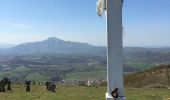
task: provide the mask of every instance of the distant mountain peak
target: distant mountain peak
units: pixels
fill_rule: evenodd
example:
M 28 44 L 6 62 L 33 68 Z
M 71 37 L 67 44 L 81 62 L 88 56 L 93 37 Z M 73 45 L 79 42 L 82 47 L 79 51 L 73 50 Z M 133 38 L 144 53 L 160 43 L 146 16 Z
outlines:
M 44 41 L 55 42 L 63 42 L 65 41 L 56 37 L 50 37 Z
M 63 41 L 63 40 L 56 37 L 48 37 L 47 41 L 48 40 L 58 40 Z
M 68 41 L 63 40 L 56 37 L 50 37 L 45 40 L 36 42 L 27 43 L 16 46 L 5 51 L 0 52 L 0 54 L 5 54 L 24 55 L 41 54 L 94 54 L 98 55 L 99 54 L 103 54 L 104 51 L 105 53 L 105 49 L 101 47 L 97 47 L 92 45 L 86 44 L 88 43 L 83 43 Z

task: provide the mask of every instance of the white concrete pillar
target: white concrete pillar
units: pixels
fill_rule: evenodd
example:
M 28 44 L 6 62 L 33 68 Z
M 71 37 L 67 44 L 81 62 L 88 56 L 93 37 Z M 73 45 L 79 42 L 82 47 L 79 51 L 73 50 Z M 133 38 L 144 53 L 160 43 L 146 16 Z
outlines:
M 107 0 L 107 16 L 106 14 L 107 20 L 107 40 L 108 44 L 107 63 L 107 86 L 106 100 L 114 100 L 112 96 L 111 95 L 111 91 L 112 93 L 113 89 L 118 88 L 118 95 L 119 97 L 115 100 L 125 100 L 124 94 L 124 90 L 123 73 L 123 55 L 122 38 L 122 0 Z

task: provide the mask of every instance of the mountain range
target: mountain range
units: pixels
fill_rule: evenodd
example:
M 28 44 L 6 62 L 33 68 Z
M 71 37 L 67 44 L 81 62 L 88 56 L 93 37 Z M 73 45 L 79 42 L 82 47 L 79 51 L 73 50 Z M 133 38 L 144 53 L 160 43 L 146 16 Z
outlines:
M 10 44 L 8 44 L 0 43 L 0 48 L 11 48 L 15 46 L 16 45 Z
M 54 37 L 49 37 L 48 39 L 41 41 L 26 43 L 21 44 L 14 47 L 0 49 L 0 73 L 1 73 L 0 77 L 8 76 L 14 80 L 27 79 L 33 78 L 37 76 L 36 80 L 41 78 L 43 80 L 49 80 L 54 78 L 56 79 L 60 78 L 71 79 L 85 79 L 85 76 L 87 76 L 86 78 L 92 77 L 95 79 L 101 79 L 105 78 L 106 74 L 107 57 L 106 56 L 107 48 L 105 47 L 96 46 L 86 43 L 81 43 L 77 42 L 67 41 Z M 170 64 L 170 47 L 162 48 L 152 48 L 130 47 L 124 47 L 124 70 L 126 74 L 142 71 L 162 64 Z M 132 83 L 127 83 L 130 84 Z
M 14 47 L 0 49 L 0 55 L 33 55 L 52 54 L 84 54 L 102 56 L 106 56 L 107 49 L 106 47 L 96 46 L 86 43 L 81 43 L 77 42 L 67 41 L 54 37 L 50 37 L 47 39 L 42 41 L 26 43 L 21 44 Z M 162 48 L 151 48 L 133 47 L 124 47 L 124 53 L 125 59 L 138 59 L 142 61 L 150 59 L 153 60 L 154 58 L 156 63 L 156 61 L 160 61 L 161 58 L 165 58 L 167 59 L 163 59 L 166 61 L 170 59 L 170 47 Z
M 106 48 L 104 47 L 94 46 L 87 43 L 81 43 L 77 42 L 67 41 L 62 40 L 55 37 L 50 37 L 47 39 L 42 41 L 26 43 L 19 45 L 16 46 L 11 48 L 0 49 L 0 54 L 3 55 L 26 55 L 43 54 L 98 54 L 103 55 L 104 52 L 106 52 Z

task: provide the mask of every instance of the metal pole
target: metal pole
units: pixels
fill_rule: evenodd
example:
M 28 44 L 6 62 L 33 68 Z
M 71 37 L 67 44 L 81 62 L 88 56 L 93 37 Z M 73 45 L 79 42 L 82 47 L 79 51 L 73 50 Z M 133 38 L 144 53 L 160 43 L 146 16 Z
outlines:
M 107 18 L 107 38 L 108 46 L 107 52 L 108 50 L 107 57 L 107 87 L 106 100 L 114 100 L 114 99 L 111 94 L 114 89 L 117 88 L 118 88 L 117 92 L 118 94 L 118 98 L 115 99 L 118 100 L 125 100 L 124 93 L 123 73 L 123 55 L 122 38 L 122 0 L 107 0 L 107 10 L 106 14 Z

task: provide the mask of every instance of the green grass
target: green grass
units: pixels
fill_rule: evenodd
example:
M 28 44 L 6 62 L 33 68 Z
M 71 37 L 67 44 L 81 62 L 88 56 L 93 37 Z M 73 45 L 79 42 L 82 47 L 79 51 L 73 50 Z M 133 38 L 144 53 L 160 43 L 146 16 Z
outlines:
M 22 66 L 18 67 L 17 68 L 12 71 L 14 72 L 21 72 L 30 71 L 32 69 Z
M 141 63 L 129 62 L 126 64 L 134 68 L 136 68 L 141 70 L 145 70 L 150 68 L 154 66 L 155 65 L 143 63 Z
M 24 78 L 27 80 L 36 81 L 42 81 L 46 80 L 46 81 L 50 80 L 51 77 L 50 76 L 46 76 L 38 73 L 33 73 L 28 75 Z
M 169 100 L 170 98 L 170 90 L 166 89 L 150 89 L 136 88 L 137 89 L 131 88 L 127 88 L 126 90 L 126 94 L 127 100 Z
M 20 67 L 17 67 L 17 68 L 13 70 L 8 72 L 4 72 L 0 73 L 0 78 L 7 77 L 8 75 L 9 78 L 14 77 L 22 77 L 20 76 L 25 75 L 31 71 L 32 70 L 23 66 Z
M 1 97 L 0 100 L 104 100 L 105 94 L 105 87 L 95 88 L 97 87 L 90 88 L 86 87 L 74 86 L 58 86 L 56 90 L 58 91 L 56 93 L 52 93 L 47 91 L 45 86 L 38 86 L 36 85 L 31 88 L 32 92 L 28 93 L 25 92 L 24 86 L 15 85 L 15 88 L 13 85 L 13 92 L 1 93 L 0 94 Z
M 37 86 L 39 85 L 32 85 L 30 94 L 25 92 L 25 87 L 22 85 L 14 85 L 12 86 L 13 90 L 12 92 L 0 93 L 0 100 L 105 100 L 105 97 L 106 87 L 91 87 L 73 86 L 57 86 L 57 92 L 53 93 L 47 91 L 45 86 L 43 85 Z M 126 88 L 125 94 L 127 99 L 125 100 L 169 100 L 166 98 L 170 98 L 170 90 L 166 89 L 155 89 L 131 88 Z
M 66 76 L 64 79 L 69 80 L 82 80 L 95 79 L 93 80 L 98 79 L 105 79 L 106 75 L 106 71 L 92 71 L 90 72 L 80 72 L 68 74 Z
M 32 70 L 23 66 L 19 67 L 17 67 L 17 68 L 13 70 L 8 72 L 4 72 L 0 73 L 0 78 L 7 77 L 8 76 L 10 78 L 18 78 L 22 76 L 26 76 L 22 79 L 34 81 L 36 81 L 34 80 L 39 81 L 50 80 L 51 77 L 46 75 L 43 75 L 39 73 L 31 73 Z

